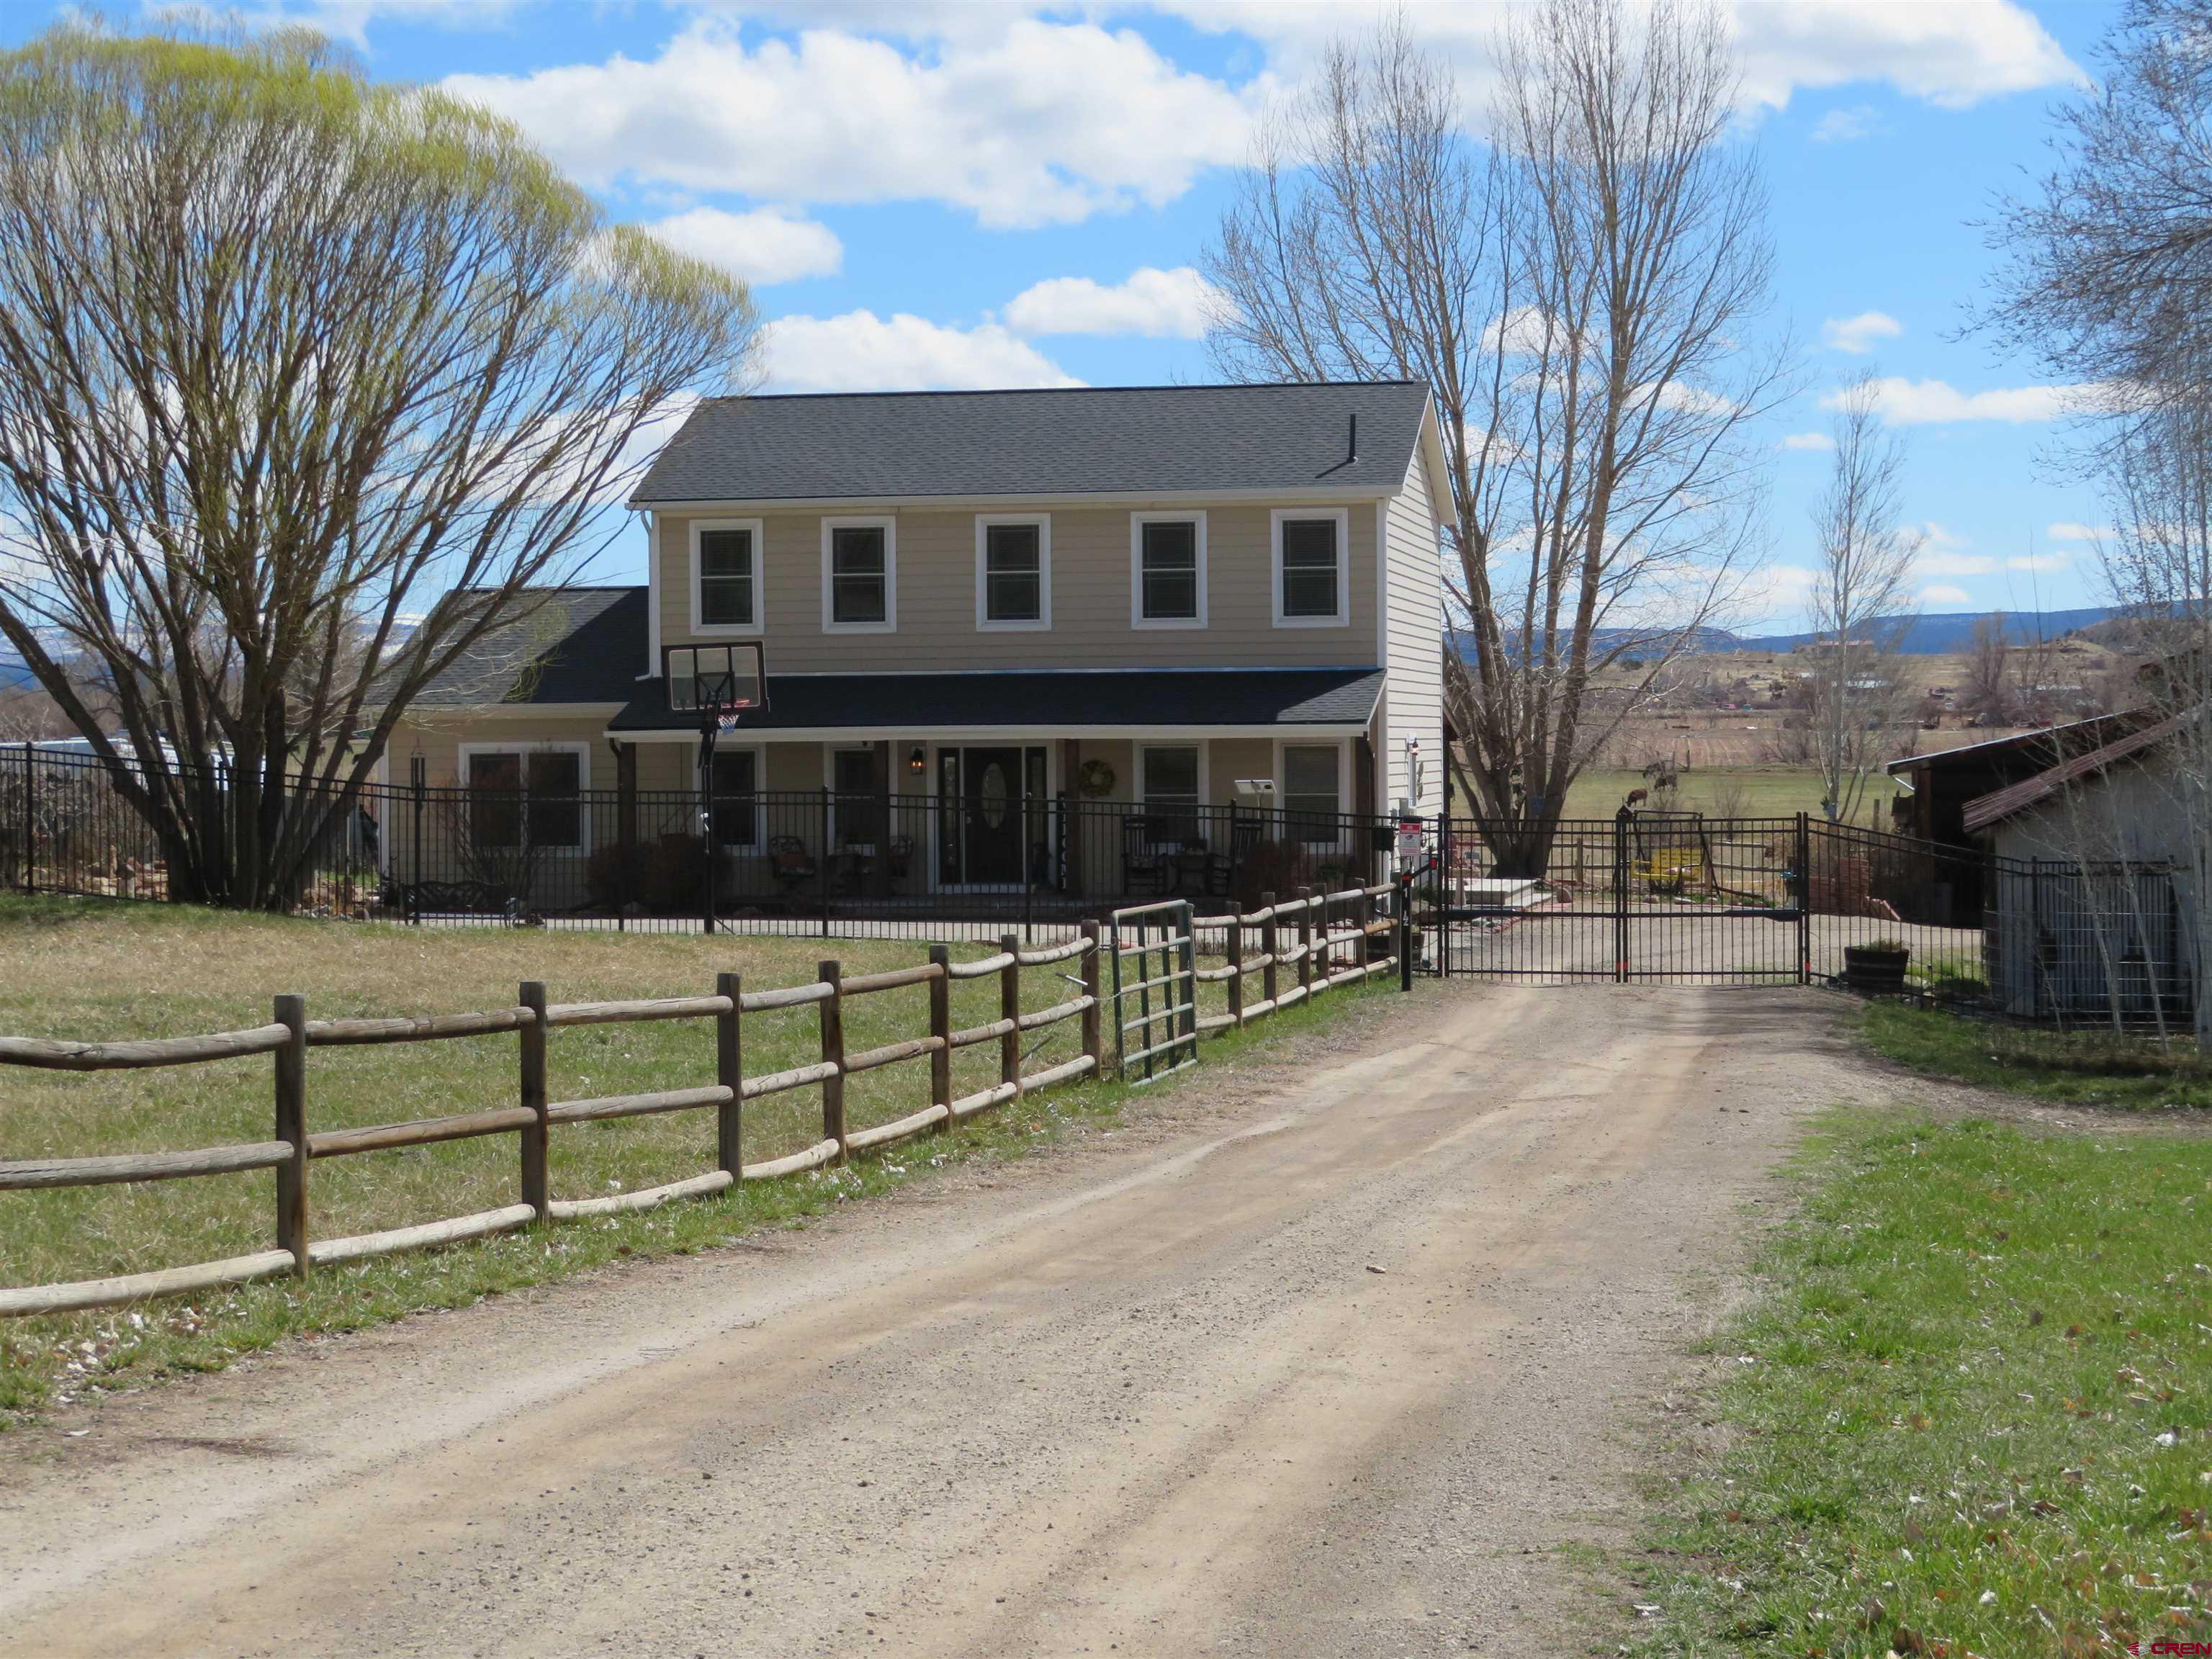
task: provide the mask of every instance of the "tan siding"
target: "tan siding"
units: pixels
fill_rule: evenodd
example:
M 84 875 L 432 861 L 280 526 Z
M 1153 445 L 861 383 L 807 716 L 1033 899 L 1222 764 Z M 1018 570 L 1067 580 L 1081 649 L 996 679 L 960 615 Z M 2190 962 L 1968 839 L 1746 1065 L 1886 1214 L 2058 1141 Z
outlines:
M 1210 796 L 1215 805 L 1227 805 L 1235 799 L 1233 784 L 1239 778 L 1274 778 L 1273 745 L 1268 738 L 1213 739 L 1210 745 L 1208 784 Z
M 1387 508 L 1386 626 L 1386 691 L 1381 760 L 1386 787 L 1378 810 L 1391 811 L 1412 791 L 1404 744 L 1409 736 L 1418 738 L 1423 759 L 1424 788 L 1415 810 L 1425 814 L 1439 811 L 1443 797 L 1443 614 L 1439 536 L 1432 516 L 1425 454 L 1417 447 L 1404 487 Z
M 821 514 L 763 515 L 765 637 L 770 672 L 919 672 L 1030 667 L 1338 665 L 1372 662 L 1376 641 L 1373 507 L 1355 502 L 1349 510 L 1349 627 L 1280 629 L 1273 626 L 1271 507 L 1312 505 L 1287 500 L 1278 504 L 1218 506 L 1207 510 L 1208 626 L 1202 629 L 1133 629 L 1130 624 L 1130 507 L 1052 510 L 1053 627 L 1036 632 L 979 631 L 975 623 L 975 512 L 912 509 L 896 514 L 896 633 L 825 635 L 821 625 Z M 691 639 L 689 518 L 657 515 L 664 644 Z

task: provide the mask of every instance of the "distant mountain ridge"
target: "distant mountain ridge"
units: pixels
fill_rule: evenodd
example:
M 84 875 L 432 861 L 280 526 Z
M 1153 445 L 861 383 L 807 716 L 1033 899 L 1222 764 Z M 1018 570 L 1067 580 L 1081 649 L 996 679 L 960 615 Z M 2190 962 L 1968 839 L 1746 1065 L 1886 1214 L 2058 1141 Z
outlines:
M 2002 615 L 2008 638 L 2015 644 L 2052 639 L 2122 616 L 2120 607 L 2103 606 L 2027 612 L 1998 611 L 1919 614 L 1908 620 L 1899 648 L 1909 654 L 1943 654 L 1967 650 L 1977 626 Z M 1820 636 L 1810 632 L 1750 637 L 1732 636 L 1735 643 L 1716 648 L 1732 651 L 1783 652 L 1813 641 Z
M 2123 617 L 2120 607 L 2105 606 L 2027 612 L 1995 611 L 1916 615 L 1906 622 L 1899 648 L 1908 654 L 1943 654 L 1964 652 L 1969 647 L 1977 625 L 2002 614 L 2008 635 L 2014 644 L 2052 639 Z M 1788 652 L 1819 638 L 1815 632 L 1743 636 L 1716 627 L 1697 629 L 1692 643 L 1697 651 L 1711 653 Z M 1600 629 L 1594 638 L 1598 647 L 1605 651 L 1647 636 L 1643 630 Z M 1453 637 L 1462 651 L 1472 650 L 1472 637 L 1462 632 Z

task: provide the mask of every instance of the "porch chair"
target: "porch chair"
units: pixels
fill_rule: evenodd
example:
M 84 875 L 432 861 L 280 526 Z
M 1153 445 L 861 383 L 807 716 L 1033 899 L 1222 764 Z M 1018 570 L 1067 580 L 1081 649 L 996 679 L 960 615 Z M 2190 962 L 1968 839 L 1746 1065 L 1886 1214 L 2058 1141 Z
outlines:
M 1161 817 L 1139 815 L 1123 820 L 1123 891 L 1132 896 L 1167 894 L 1173 887 L 1176 872 L 1175 859 L 1182 846 L 1170 823 Z
M 1231 896 L 1237 871 L 1248 866 L 1263 836 L 1264 820 L 1257 815 L 1238 814 L 1230 820 L 1229 848 L 1209 857 L 1206 872 L 1206 888 L 1208 896 L 1226 897 Z
M 788 835 L 770 836 L 768 843 L 771 875 L 787 896 L 794 895 L 801 885 L 814 881 L 818 876 L 818 866 L 799 836 Z

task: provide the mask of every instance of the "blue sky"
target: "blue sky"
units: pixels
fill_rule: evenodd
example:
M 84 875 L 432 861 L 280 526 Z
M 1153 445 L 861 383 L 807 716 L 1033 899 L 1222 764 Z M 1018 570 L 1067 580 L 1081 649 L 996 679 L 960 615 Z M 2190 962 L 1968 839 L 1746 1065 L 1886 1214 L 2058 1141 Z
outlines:
M 747 274 L 769 318 L 769 390 L 1208 380 L 1191 267 L 1217 222 L 1255 115 L 1299 80 L 1329 34 L 1367 27 L 1376 8 L 1227 0 L 1050 7 L 918 0 L 659 3 L 655 0 L 252 0 L 249 19 L 284 12 L 350 40 L 378 76 L 446 82 L 508 112 L 614 211 Z M 1920 602 L 1929 612 L 2101 603 L 2085 532 L 2102 522 L 2097 492 L 2068 478 L 2054 456 L 2056 393 L 1979 339 L 1957 337 L 1993 264 L 1975 223 L 2039 161 L 2051 105 L 2077 82 L 2116 7 L 1983 0 L 1738 0 L 1733 9 L 1747 90 L 1742 138 L 1761 154 L 1772 196 L 1778 291 L 1773 320 L 1802 343 L 1805 391 L 1774 419 L 1766 621 L 1794 623 L 1810 544 L 1807 511 L 1824 477 L 1822 395 L 1863 368 L 1891 378 L 1883 408 L 1910 447 L 1906 510 L 1926 531 Z M 1503 6 L 1413 4 L 1415 30 L 1455 64 L 1472 105 L 1486 96 L 1484 40 Z M 642 535 L 631 532 L 601 558 L 606 580 L 641 575 Z M 21 3 L 0 10 L 0 40 L 33 33 L 52 11 Z M 111 25 L 130 27 L 128 6 L 108 6 Z

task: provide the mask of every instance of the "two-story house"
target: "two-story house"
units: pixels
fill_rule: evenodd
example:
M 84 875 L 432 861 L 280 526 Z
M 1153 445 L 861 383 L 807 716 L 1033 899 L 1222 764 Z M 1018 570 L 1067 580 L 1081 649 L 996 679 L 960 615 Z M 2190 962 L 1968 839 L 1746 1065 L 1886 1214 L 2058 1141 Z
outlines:
M 900 865 L 945 888 L 1017 882 L 1048 803 L 1117 804 L 1185 827 L 1236 801 L 1322 821 L 1438 808 L 1443 770 L 1440 525 L 1450 516 L 1444 454 L 1426 387 L 1395 382 L 730 398 L 701 404 L 635 489 L 651 549 L 647 586 L 563 589 L 417 703 L 392 747 L 392 773 L 547 799 L 532 830 L 584 853 L 605 828 L 550 804 L 576 791 L 678 792 L 696 787 L 697 721 L 669 708 L 665 647 L 728 639 L 763 643 L 769 703 L 718 740 L 714 793 L 746 805 L 715 813 L 730 857 L 823 856 L 847 840 L 896 842 Z M 834 791 L 842 826 L 773 803 Z M 1093 890 L 1110 890 L 1117 848 L 1086 853 Z M 889 799 L 893 823 L 854 803 Z

